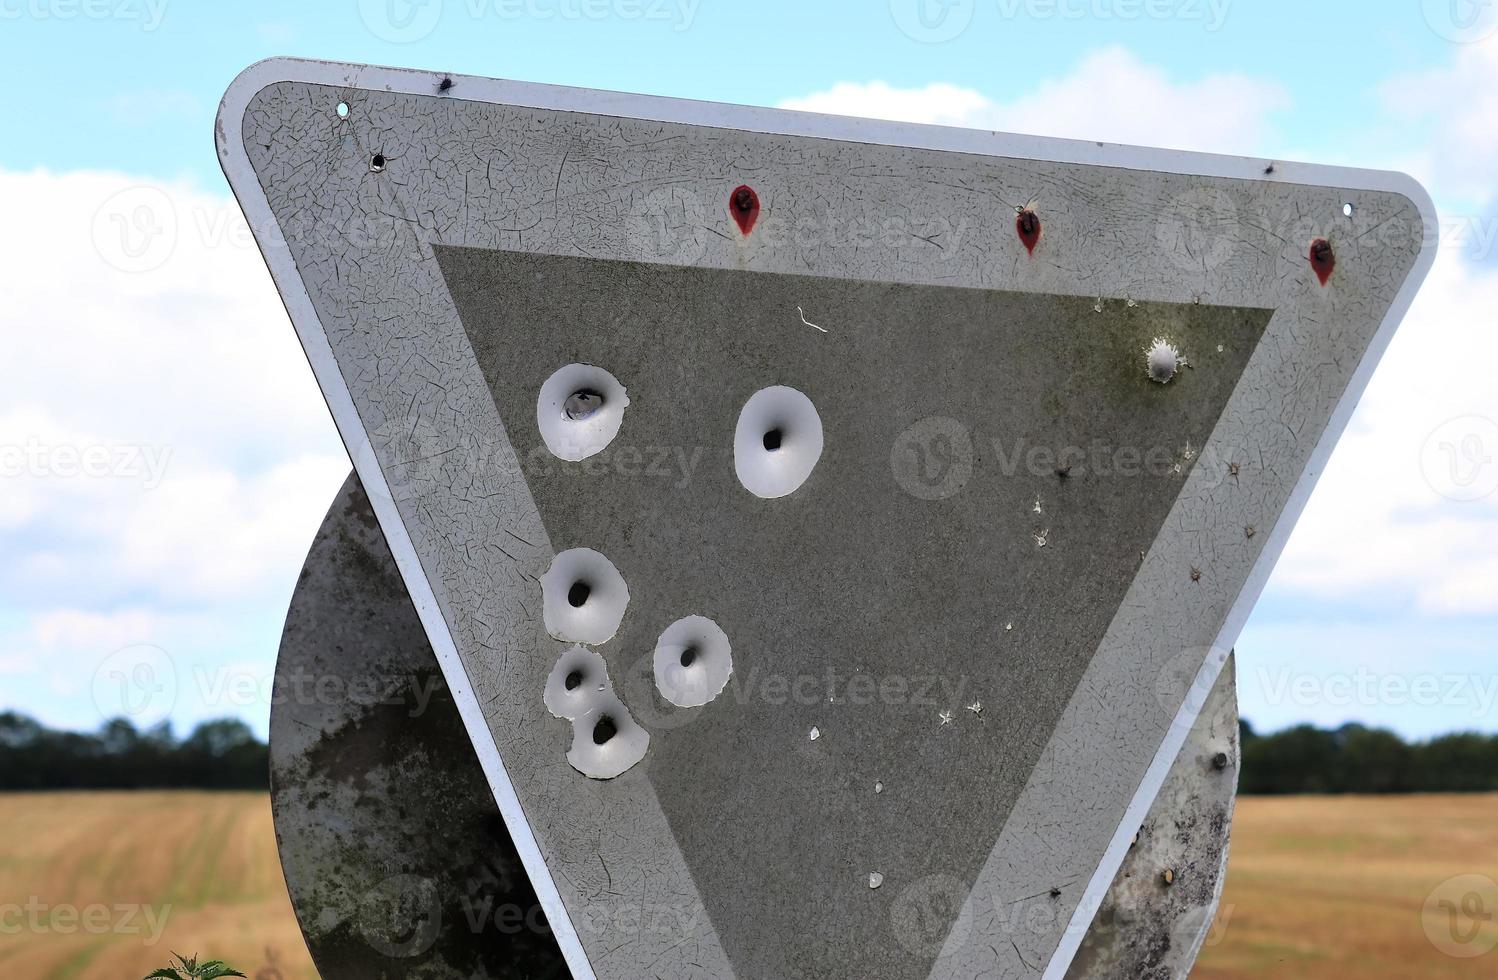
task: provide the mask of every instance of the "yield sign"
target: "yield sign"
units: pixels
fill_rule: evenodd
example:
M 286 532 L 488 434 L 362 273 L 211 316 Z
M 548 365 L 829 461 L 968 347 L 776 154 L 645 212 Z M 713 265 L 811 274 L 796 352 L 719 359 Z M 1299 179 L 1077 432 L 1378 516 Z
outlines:
M 255 64 L 234 82 L 218 115 L 218 148 L 378 516 L 570 967 L 578 977 L 1059 977 L 1064 971 L 1375 363 L 1433 258 L 1435 224 L 1427 195 L 1400 175 L 743 108 L 379 68 L 283 60 Z

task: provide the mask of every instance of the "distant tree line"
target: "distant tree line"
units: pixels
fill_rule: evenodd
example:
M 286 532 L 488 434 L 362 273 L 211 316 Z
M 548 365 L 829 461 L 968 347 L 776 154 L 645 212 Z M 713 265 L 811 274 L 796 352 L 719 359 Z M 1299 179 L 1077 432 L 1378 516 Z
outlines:
M 227 719 L 201 723 L 185 739 L 177 740 L 167 722 L 141 731 L 126 719 L 111 720 L 93 734 L 54 731 L 23 715 L 9 711 L 0 714 L 0 790 L 111 789 L 268 789 L 268 749 L 242 721 Z
M 0 790 L 85 789 L 266 789 L 268 785 L 268 749 L 242 721 L 228 719 L 206 722 L 178 741 L 167 723 L 140 731 L 124 718 L 108 722 L 93 734 L 54 731 L 17 712 L 0 713 Z M 1246 794 L 1377 794 L 1431 792 L 1498 792 L 1498 735 L 1456 734 L 1410 744 L 1391 732 L 1352 724 L 1331 731 L 1305 725 L 1259 736 L 1247 721 L 1240 722 L 1243 761 L 1239 790 Z
M 1240 792 L 1248 794 L 1377 794 L 1435 792 L 1449 793 L 1498 791 L 1498 737 L 1473 733 L 1452 734 L 1422 742 L 1408 743 L 1392 732 L 1350 724 L 1331 731 L 1303 725 L 1267 735 L 1258 735 L 1245 720 L 1241 724 L 1242 764 Z

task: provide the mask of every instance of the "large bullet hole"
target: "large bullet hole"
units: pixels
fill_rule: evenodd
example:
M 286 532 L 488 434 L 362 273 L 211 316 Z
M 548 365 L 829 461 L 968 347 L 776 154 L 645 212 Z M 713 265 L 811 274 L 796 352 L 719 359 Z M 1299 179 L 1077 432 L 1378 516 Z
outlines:
M 543 616 L 547 632 L 557 639 L 572 643 L 598 645 L 605 643 L 615 635 L 622 621 L 629 599 L 628 589 L 617 568 L 598 552 L 583 548 L 561 552 L 554 558 L 550 568 L 541 578 Z
M 567 595 L 567 602 L 574 608 L 581 608 L 587 601 L 591 593 L 591 588 L 589 584 L 583 581 L 577 581 L 569 589 Z
M 817 412 L 807 395 L 786 386 L 773 386 L 759 391 L 749 398 L 739 416 L 734 435 L 734 462 L 736 475 L 747 490 L 762 498 L 778 498 L 794 492 L 810 476 L 823 450 L 823 429 Z
M 595 724 L 592 735 L 594 744 L 601 746 L 606 744 L 618 734 L 618 729 L 613 719 L 607 715 L 601 715 Z
M 702 616 L 687 616 L 668 626 L 658 641 L 653 660 L 654 675 L 659 693 L 667 701 L 679 707 L 697 707 L 707 704 L 719 695 L 726 685 L 732 671 L 731 647 L 727 635 L 715 622 Z
M 585 420 L 591 417 L 602 408 L 604 401 L 603 394 L 593 389 L 583 388 L 574 392 L 564 401 L 563 410 L 568 419 L 575 421 Z
M 591 457 L 606 448 L 619 432 L 629 400 L 625 389 L 612 374 L 602 368 L 585 364 L 571 364 L 557 370 L 543 384 L 537 396 L 537 425 L 548 450 L 560 459 L 575 462 Z
M 575 690 L 581 685 L 583 678 L 582 673 L 577 670 L 572 670 L 566 677 L 564 683 L 565 689 L 569 691 Z
M 370 170 L 376 173 L 383 172 L 386 167 L 386 157 L 381 153 L 374 153 L 370 160 Z

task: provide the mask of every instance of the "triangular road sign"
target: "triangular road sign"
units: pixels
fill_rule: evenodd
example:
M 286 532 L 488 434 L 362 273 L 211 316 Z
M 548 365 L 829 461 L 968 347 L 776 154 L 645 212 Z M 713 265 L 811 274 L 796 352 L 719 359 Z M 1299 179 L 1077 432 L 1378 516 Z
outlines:
M 1061 977 L 1377 359 L 1433 258 L 1435 220 L 1425 192 L 1398 175 L 741 108 L 390 69 L 280 60 L 250 67 L 227 92 L 217 123 L 221 160 L 271 268 L 571 969 L 577 977 Z

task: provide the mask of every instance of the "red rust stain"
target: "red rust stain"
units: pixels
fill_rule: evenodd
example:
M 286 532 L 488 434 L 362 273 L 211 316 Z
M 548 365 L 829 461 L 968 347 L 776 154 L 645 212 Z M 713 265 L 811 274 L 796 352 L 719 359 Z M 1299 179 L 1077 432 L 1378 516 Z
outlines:
M 760 211 L 760 203 L 757 193 L 747 185 L 741 185 L 730 194 L 729 209 L 730 213 L 743 235 L 750 235 Z
M 1316 238 L 1311 242 L 1308 255 L 1311 266 L 1322 286 L 1326 285 L 1335 268 L 1336 260 L 1331 244 L 1324 238 Z
M 1032 255 L 1041 237 L 1042 231 L 1042 225 L 1040 219 L 1033 209 L 1025 208 L 1018 212 L 1015 224 L 1018 237 L 1027 249 L 1028 253 Z

